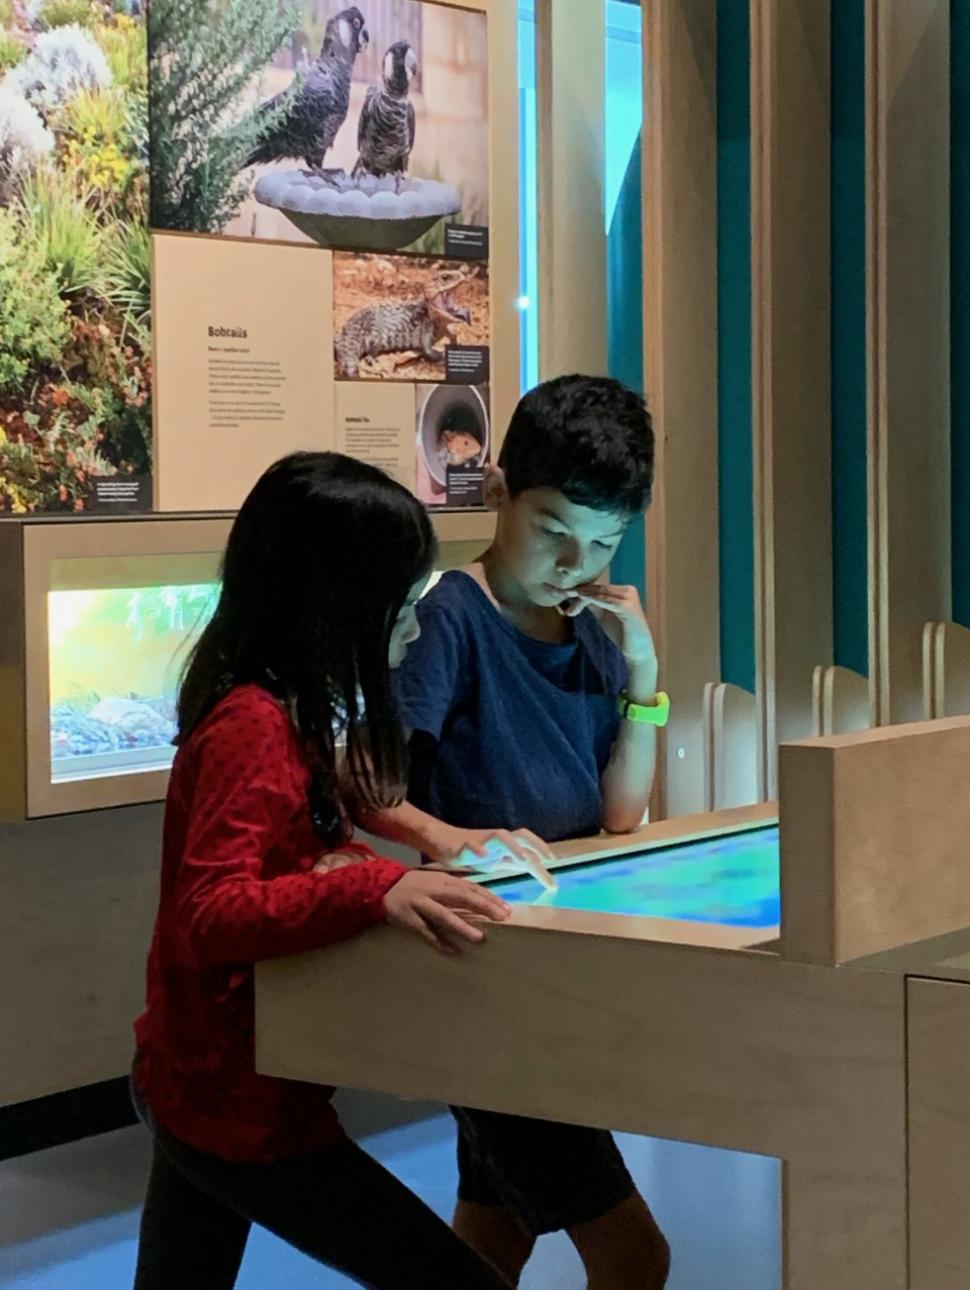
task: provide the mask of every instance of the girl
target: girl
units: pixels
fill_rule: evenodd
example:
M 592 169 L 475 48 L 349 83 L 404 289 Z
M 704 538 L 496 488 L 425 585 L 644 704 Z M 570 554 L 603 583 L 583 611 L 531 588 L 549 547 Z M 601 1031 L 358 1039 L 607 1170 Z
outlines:
M 275 464 L 257 483 L 234 523 L 225 555 L 219 606 L 189 660 L 179 697 L 179 736 L 166 807 L 160 903 L 148 965 L 147 1009 L 136 1023 L 137 1049 L 131 1088 L 137 1109 L 154 1136 L 154 1155 L 141 1227 L 135 1290 L 232 1290 L 253 1221 L 361 1284 L 381 1290 L 497 1290 L 507 1284 L 400 1183 L 344 1136 L 330 1102 L 332 1090 L 258 1075 L 254 1069 L 254 963 L 263 958 L 317 949 L 385 921 L 411 931 L 445 953 L 483 938 L 467 914 L 498 922 L 509 914 L 503 901 L 452 873 L 407 870 L 354 843 L 345 803 L 350 798 L 377 808 L 401 801 L 405 779 L 404 742 L 390 695 L 390 673 L 419 634 L 414 608 L 433 568 L 434 538 L 426 513 L 406 491 L 375 469 L 332 453 L 297 453 Z M 346 744 L 339 773 L 337 740 Z

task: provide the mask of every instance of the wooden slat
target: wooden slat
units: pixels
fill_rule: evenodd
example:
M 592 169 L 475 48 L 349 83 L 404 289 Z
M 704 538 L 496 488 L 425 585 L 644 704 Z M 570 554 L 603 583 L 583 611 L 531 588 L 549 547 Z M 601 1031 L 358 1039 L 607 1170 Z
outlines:
M 540 372 L 543 379 L 574 372 L 607 373 L 605 178 L 605 7 L 600 0 L 536 0 L 537 94 L 539 192 Z
M 916 719 L 922 715 L 922 628 L 927 621 L 950 619 L 949 325 L 949 0 L 867 0 L 868 155 L 868 352 L 870 567 L 870 637 L 873 642 L 871 677 L 876 718 L 881 724 Z
M 702 809 L 704 798 L 703 694 L 705 682 L 720 675 L 717 453 L 716 7 L 708 0 L 643 0 L 645 122 L 643 128 L 645 386 L 657 429 L 657 482 L 647 520 L 649 610 L 666 688 L 672 696 L 671 721 L 661 744 L 652 817 L 689 815 Z
M 830 250 L 830 8 L 828 0 L 754 0 L 752 7 L 752 323 L 755 465 L 756 653 L 763 796 L 776 795 L 777 743 L 807 737 L 812 727 L 812 668 L 832 657 Z
M 956 623 L 941 623 L 933 625 L 931 682 L 932 686 L 932 717 L 939 718 L 970 714 L 970 630 Z
M 724 683 L 710 683 L 705 687 L 704 708 L 705 769 L 705 810 L 721 811 L 727 808 L 746 806 L 759 801 L 760 793 L 759 759 L 760 739 L 758 704 L 755 696 L 735 686 Z
M 833 666 L 816 668 L 813 674 L 813 736 L 837 735 L 867 729 L 872 726 L 869 683 L 867 678 L 849 669 Z

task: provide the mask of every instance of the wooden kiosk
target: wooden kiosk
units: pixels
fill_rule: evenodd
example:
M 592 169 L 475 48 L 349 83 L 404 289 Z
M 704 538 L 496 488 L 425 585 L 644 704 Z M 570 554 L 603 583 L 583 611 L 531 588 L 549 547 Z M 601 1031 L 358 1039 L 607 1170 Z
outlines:
M 777 935 L 744 927 L 526 906 L 461 961 L 444 963 L 387 929 L 331 950 L 258 968 L 257 1063 L 265 1073 L 426 1097 L 774 1155 L 782 1160 L 785 1290 L 956 1290 L 970 1284 L 970 1097 L 970 882 L 967 878 L 970 740 L 967 627 L 952 620 L 951 474 L 948 282 L 951 248 L 966 220 L 949 221 L 951 5 L 945 0 L 865 0 L 852 98 L 864 154 L 859 169 L 861 240 L 849 273 L 833 274 L 834 247 L 847 233 L 829 193 L 831 146 L 846 124 L 833 120 L 833 73 L 848 5 L 750 0 L 748 116 L 735 128 L 749 149 L 750 411 L 736 438 L 751 455 L 753 685 L 742 689 L 721 673 L 718 450 L 727 430 L 718 395 L 738 365 L 726 362 L 718 267 L 736 248 L 718 240 L 718 157 L 731 129 L 719 129 L 719 6 L 704 0 L 644 0 L 644 336 L 648 393 L 659 426 L 658 484 L 648 520 L 650 614 L 675 712 L 660 761 L 655 816 L 671 815 L 624 842 L 595 840 L 560 848 L 563 865 L 780 823 L 781 926 Z M 859 583 L 868 625 L 864 666 L 841 663 L 833 629 L 833 420 L 841 304 L 829 288 L 838 277 L 862 282 L 858 364 L 865 372 L 863 401 L 838 409 L 844 436 L 863 465 Z M 777 797 L 778 807 L 735 804 Z
M 970 882 L 967 878 L 970 742 L 970 650 L 951 595 L 951 479 L 950 323 L 951 252 L 967 220 L 950 220 L 950 53 L 962 17 L 946 0 L 868 0 L 861 6 L 750 0 L 747 117 L 720 125 L 720 7 L 705 0 L 644 0 L 644 328 L 647 389 L 659 425 L 657 490 L 648 520 L 650 614 L 675 711 L 660 761 L 654 816 L 665 818 L 627 841 L 596 840 L 561 848 L 563 865 L 780 823 L 781 925 L 778 935 L 734 926 L 524 906 L 477 951 L 445 964 L 389 929 L 326 952 L 260 966 L 257 995 L 257 1064 L 269 1074 L 439 1099 L 774 1155 L 782 1159 L 785 1290 L 950 1290 L 970 1285 L 970 1096 Z M 742 690 L 720 671 L 718 448 L 728 431 L 718 393 L 738 354 L 721 343 L 745 327 L 722 309 L 717 267 L 739 249 L 719 235 L 718 161 L 725 141 L 749 147 L 750 413 L 736 440 L 751 456 L 754 684 Z M 845 462 L 829 458 L 834 416 L 861 467 L 864 540 L 856 556 L 868 631 L 863 664 L 841 662 L 833 633 L 833 479 Z M 833 144 L 855 146 L 845 113 L 858 131 L 858 212 L 831 201 Z M 862 401 L 844 400 L 845 285 L 860 291 L 861 326 L 849 358 L 865 375 Z M 845 27 L 850 8 L 861 23 L 857 65 L 846 79 Z M 775 796 L 779 807 L 735 805 Z
M 813 740 L 781 749 L 779 812 L 764 806 L 658 823 L 623 841 L 602 839 L 560 848 L 561 861 L 649 850 L 694 836 L 727 834 L 780 821 L 783 919 L 779 938 L 728 926 L 524 906 L 478 950 L 445 962 L 399 932 L 383 929 L 327 951 L 259 965 L 257 979 L 257 1065 L 265 1074 L 371 1089 L 774 1155 L 782 1159 L 785 1290 L 904 1290 L 908 1283 L 907 1110 L 907 1001 L 918 1009 L 970 1007 L 952 992 L 929 1000 L 924 983 L 907 983 L 906 960 L 885 952 L 970 925 L 970 892 L 963 876 L 963 853 L 970 827 L 970 798 L 962 789 L 970 752 L 970 719 L 955 719 Z

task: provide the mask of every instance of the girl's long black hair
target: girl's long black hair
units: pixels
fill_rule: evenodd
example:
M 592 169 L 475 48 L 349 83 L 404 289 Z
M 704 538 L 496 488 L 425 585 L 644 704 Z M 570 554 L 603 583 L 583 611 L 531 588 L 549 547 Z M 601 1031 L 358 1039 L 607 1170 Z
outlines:
M 392 695 L 388 656 L 391 631 L 412 587 L 432 570 L 437 544 L 426 511 L 406 490 L 376 468 L 335 453 L 299 452 L 283 458 L 265 472 L 245 501 L 233 525 L 223 560 L 221 593 L 215 613 L 186 662 L 178 700 L 179 742 L 184 741 L 231 688 L 244 683 L 258 683 L 289 705 L 311 766 L 310 806 L 319 831 L 329 838 L 339 836 L 345 818 L 338 789 L 336 742 L 343 732 L 352 791 L 366 807 L 379 808 L 400 802 L 406 780 L 406 744 Z

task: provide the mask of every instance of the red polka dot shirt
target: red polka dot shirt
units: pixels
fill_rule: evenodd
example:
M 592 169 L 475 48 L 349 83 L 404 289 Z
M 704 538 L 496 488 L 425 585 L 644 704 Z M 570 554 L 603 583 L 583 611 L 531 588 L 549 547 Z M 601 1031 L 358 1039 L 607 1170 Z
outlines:
M 295 729 L 282 707 L 259 686 L 241 686 L 229 693 L 180 748 L 173 767 L 166 807 L 159 908 L 148 962 L 146 1010 L 135 1024 L 139 1058 L 134 1078 L 157 1124 L 193 1147 L 234 1161 L 268 1162 L 329 1145 L 344 1136 L 331 1105 L 332 1089 L 262 1076 L 254 1070 L 254 964 L 262 959 L 314 950 L 349 937 L 384 921 L 384 896 L 406 871 L 402 865 L 377 858 L 367 847 L 350 844 L 362 862 L 323 873 L 312 870 L 325 848 L 312 827 L 307 802 L 308 769 Z

